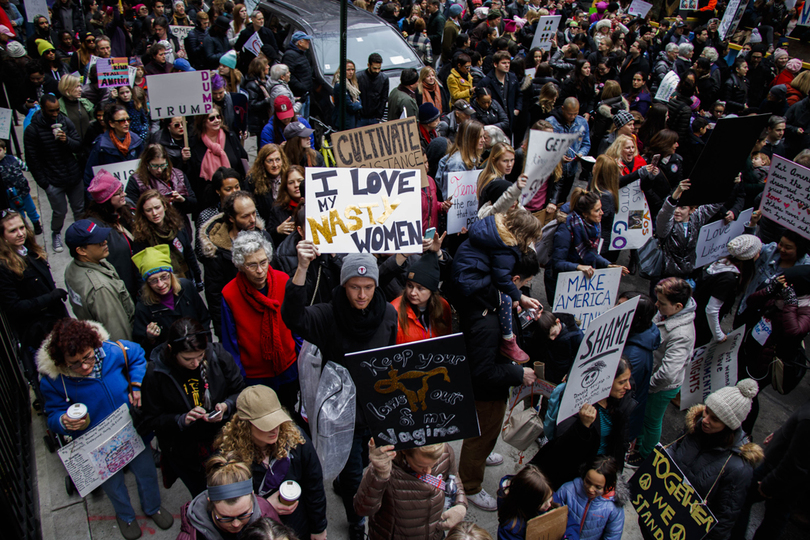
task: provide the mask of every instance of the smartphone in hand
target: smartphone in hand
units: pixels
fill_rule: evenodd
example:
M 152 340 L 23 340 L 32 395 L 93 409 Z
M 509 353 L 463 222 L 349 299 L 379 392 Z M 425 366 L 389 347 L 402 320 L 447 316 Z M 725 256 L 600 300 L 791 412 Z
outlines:
M 212 420 L 216 419 L 222 415 L 222 409 L 218 409 L 208 414 L 207 417 L 208 420 Z
M 432 227 L 428 229 L 427 230 L 425 234 L 425 239 L 431 240 L 434 238 L 436 231 L 436 227 Z

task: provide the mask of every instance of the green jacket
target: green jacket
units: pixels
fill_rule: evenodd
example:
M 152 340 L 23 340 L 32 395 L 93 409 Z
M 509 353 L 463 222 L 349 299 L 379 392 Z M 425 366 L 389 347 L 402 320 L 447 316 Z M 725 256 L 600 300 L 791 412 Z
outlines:
M 388 120 L 396 120 L 400 118 L 404 107 L 407 117 L 418 117 L 418 105 L 414 96 L 412 96 L 398 86 L 390 94 L 389 99 Z
M 84 98 L 79 97 L 78 100 L 84 107 L 90 116 L 91 120 L 95 118 L 93 112 L 94 106 L 92 102 Z M 62 114 L 67 116 L 67 111 L 65 105 L 65 98 L 59 98 L 60 111 Z
M 73 259 L 67 267 L 65 273 L 65 281 L 73 311 L 78 319 L 96 321 L 102 324 L 110 334 L 110 340 L 131 340 L 135 309 L 133 302 L 124 283 L 119 277 L 114 267 L 104 259 L 98 264 L 83 262 Z

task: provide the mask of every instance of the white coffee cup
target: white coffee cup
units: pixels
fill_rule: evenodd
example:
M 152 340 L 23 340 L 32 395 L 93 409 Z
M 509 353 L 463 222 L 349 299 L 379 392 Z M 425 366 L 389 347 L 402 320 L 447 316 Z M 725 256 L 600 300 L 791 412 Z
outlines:
M 56 123 L 52 125 L 52 129 L 54 137 L 57 138 L 59 134 L 62 130 L 63 125 L 60 123 Z
M 279 499 L 281 503 L 287 506 L 291 506 L 297 502 L 301 495 L 302 490 L 299 484 L 292 480 L 286 480 L 279 487 Z

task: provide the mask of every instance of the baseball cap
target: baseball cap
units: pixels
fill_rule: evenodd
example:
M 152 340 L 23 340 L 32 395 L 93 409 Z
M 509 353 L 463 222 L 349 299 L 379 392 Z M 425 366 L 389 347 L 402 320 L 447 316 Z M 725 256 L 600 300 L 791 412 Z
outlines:
M 97 244 L 106 240 L 111 230 L 110 228 L 102 227 L 87 219 L 83 219 L 73 223 L 67 230 L 65 236 L 65 243 L 72 249 L 90 244 Z
M 466 100 L 460 99 L 454 103 L 453 108 L 455 110 L 471 116 L 475 114 L 475 111 L 469 103 Z
M 269 387 L 262 385 L 255 385 L 244 389 L 237 398 L 237 412 L 240 418 L 248 421 L 259 430 L 269 432 L 285 422 L 292 420 L 284 411 L 275 392 Z
M 292 118 L 295 114 L 292 102 L 291 101 L 288 96 L 280 95 L 274 100 L 273 107 L 275 114 L 279 119 L 283 120 L 288 118 Z
M 301 31 L 295 31 L 291 37 L 290 41 L 291 45 L 296 43 L 300 40 L 310 40 L 310 42 L 313 38 L 309 35 Z
M 15 37 L 14 33 L 11 32 L 9 28 L 4 25 L 0 25 L 0 33 L 9 37 Z
M 286 140 L 288 140 L 294 137 L 308 137 L 314 133 L 314 130 L 306 127 L 302 122 L 294 121 L 287 125 L 283 133 Z

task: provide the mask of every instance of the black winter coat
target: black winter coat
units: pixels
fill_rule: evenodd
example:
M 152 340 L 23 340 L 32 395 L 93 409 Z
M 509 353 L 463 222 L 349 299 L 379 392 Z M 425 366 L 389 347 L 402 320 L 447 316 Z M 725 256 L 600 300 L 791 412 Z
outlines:
M 255 33 L 253 25 L 249 24 L 240 34 L 234 46 L 234 50 L 239 51 L 239 59 L 236 67 L 246 74 L 251 61 L 256 58 L 252 51 L 246 50 L 242 50 L 245 44 Z M 259 31 L 259 38 L 262 42 L 261 51 L 269 61 L 271 65 L 275 63 L 279 56 L 277 43 L 274 32 L 268 27 L 262 26 Z
M 242 89 L 248 93 L 248 132 L 252 134 L 259 134 L 262 130 L 269 120 L 271 111 L 273 106 L 270 95 L 270 88 L 265 80 L 247 76 L 242 85 Z
M 387 76 L 383 71 L 375 76 L 370 76 L 367 69 L 357 73 L 358 87 L 360 91 L 362 107 L 361 112 L 361 117 L 365 119 L 383 119 L 390 91 L 390 84 Z
M 726 80 L 721 89 L 721 98 L 726 101 L 729 112 L 737 113 L 743 110 L 747 106 L 748 82 L 746 78 L 732 72 L 730 77 Z
M 32 120 L 24 133 L 25 160 L 34 179 L 41 188 L 45 189 L 50 185 L 60 188 L 74 186 L 83 178 L 75 154 L 81 151 L 81 141 L 74 125 L 67 116 L 59 113 L 55 121 L 50 121 L 41 110 L 34 114 Z M 53 123 L 61 123 L 67 138 L 66 142 L 59 142 L 53 135 L 52 127 Z
M 69 2 L 69 7 L 71 7 L 70 19 L 72 20 L 72 28 L 71 35 L 82 34 L 85 32 L 85 22 L 81 2 Z M 63 18 L 68 15 L 63 3 L 57 0 L 51 8 L 52 12 L 51 20 L 54 31 L 58 32 L 66 29 L 63 23 Z M 65 11 L 65 14 L 60 12 Z
M 188 163 L 187 172 L 187 177 L 198 201 L 204 200 L 205 189 L 209 182 L 199 176 L 203 159 L 207 151 L 206 145 L 200 138 L 195 136 L 195 140 L 191 144 L 191 157 Z M 231 131 L 226 132 L 225 149 L 231 168 L 235 170 L 244 177 L 247 171 L 245 170 L 242 159 L 248 160 L 248 156 L 238 137 Z
M 579 115 L 583 115 L 592 111 L 595 103 L 596 93 L 594 87 L 586 82 L 582 83 L 581 88 L 577 88 L 577 85 L 573 73 L 563 81 L 556 104 L 557 106 L 561 106 L 565 99 L 569 97 L 574 97 L 578 99 L 580 106 L 579 111 Z
M 322 254 L 310 263 L 307 271 L 306 282 L 306 291 L 307 305 L 322 303 L 331 301 L 333 289 L 340 284 L 340 275 L 343 259 L 341 255 Z M 273 268 L 286 273 L 291 279 L 295 273 L 298 265 L 297 251 L 296 247 L 302 238 L 296 230 L 283 240 L 274 253 L 272 264 Z
M 672 130 L 677 132 L 679 136 L 679 140 L 684 141 L 690 140 L 691 132 L 691 97 L 676 93 L 667 104 L 669 115 L 667 122 L 667 127 Z
M 189 317 L 198 321 L 207 332 L 210 328 L 210 316 L 208 310 L 196 289 L 194 283 L 186 279 L 180 279 L 181 291 L 174 297 L 174 309 L 172 310 L 162 304 L 146 305 L 141 297 L 135 307 L 135 313 L 133 327 L 133 340 L 142 346 L 148 358 L 151 354 L 151 350 L 167 340 L 169 327 L 177 320 L 183 317 Z M 148 337 L 146 328 L 151 321 L 157 323 L 161 330 L 160 336 L 153 340 Z
M 221 57 L 232 48 L 226 36 L 224 35 L 212 35 L 210 31 L 203 37 L 203 53 L 201 59 L 206 69 L 217 69 Z
M 288 235 L 279 233 L 277 230 L 278 226 L 280 225 L 289 218 L 292 218 L 293 214 L 294 208 L 288 205 L 283 207 L 275 204 L 271 208 L 267 219 L 266 220 L 266 229 L 269 233 L 273 241 L 273 245 L 276 250 L 286 238 Z
M 806 451 L 810 446 L 810 400 L 794 412 L 781 428 L 775 432 L 772 441 L 765 449 L 765 460 L 762 466 L 766 473 L 761 484 L 762 490 L 767 496 L 791 497 L 798 497 L 809 474 Z
M 301 50 L 292 45 L 284 54 L 281 62 L 289 67 L 291 77 L 289 85 L 295 97 L 301 97 L 308 93 L 312 94 L 315 86 L 313 70 L 308 53 Z
M 498 102 L 493 99 L 488 110 L 484 110 L 478 103 L 476 99 L 472 99 L 472 106 L 475 111 L 473 118 L 477 120 L 486 126 L 491 125 L 495 126 L 501 129 L 507 137 L 511 136 L 510 122 L 507 114 Z

